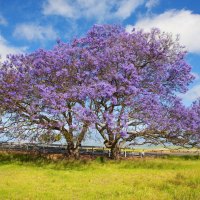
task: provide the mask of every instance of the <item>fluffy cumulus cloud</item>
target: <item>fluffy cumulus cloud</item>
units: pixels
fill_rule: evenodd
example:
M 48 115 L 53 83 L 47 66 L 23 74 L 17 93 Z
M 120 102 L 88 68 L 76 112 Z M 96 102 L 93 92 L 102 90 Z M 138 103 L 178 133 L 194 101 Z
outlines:
M 200 75 L 198 73 L 192 72 L 192 74 L 195 78 L 196 81 L 200 79 Z
M 15 37 L 24 38 L 30 41 L 38 40 L 43 41 L 48 40 L 52 40 L 56 39 L 57 35 L 56 31 L 54 30 L 52 26 L 44 26 L 33 24 L 20 24 L 15 28 L 14 35 Z
M 132 13 L 132 12 L 136 10 L 136 8 L 143 4 L 145 2 L 142 0 L 126 0 L 122 1 L 119 1 L 118 6 L 118 8 L 116 12 L 112 14 L 114 14 L 114 17 L 121 18 L 121 19 L 125 19 L 129 17 Z
M 180 94 L 180 97 L 183 98 L 184 101 L 186 102 L 190 102 L 190 103 L 198 99 L 199 98 L 200 98 L 200 74 L 198 73 L 192 72 L 193 76 L 195 77 L 196 83 L 193 87 L 192 87 L 184 94 Z
M 188 102 L 192 102 L 198 99 L 199 97 L 200 99 L 200 84 L 198 84 L 194 86 L 184 94 L 181 94 L 180 97 L 184 99 L 183 100 Z
M 64 18 L 77 19 L 82 18 L 95 19 L 100 22 L 107 20 L 116 19 L 118 19 L 123 20 L 127 18 L 141 5 L 146 1 L 144 0 L 120 0 L 122 1 L 114 0 L 73 0 L 75 1 L 67 0 L 46 0 L 46 1 L 43 6 L 43 14 L 46 15 L 56 15 L 66 17 Z
M 24 53 L 25 52 L 27 48 L 25 47 L 17 47 L 11 46 L 5 38 L 0 35 L 0 49 L 1 61 L 2 61 L 6 60 L 6 56 L 7 54 L 11 54 Z
M 185 45 L 188 50 L 192 53 L 196 53 L 200 54 L 200 42 L 199 38 L 200 32 L 200 14 L 195 14 L 188 10 L 170 10 L 158 15 L 148 16 L 139 19 L 134 26 L 138 28 L 143 28 L 141 29 L 147 30 L 151 29 L 153 27 L 157 27 L 164 31 L 169 32 L 174 34 L 180 34 L 180 40 L 183 45 Z M 132 25 L 128 25 L 127 27 L 127 31 L 131 31 L 133 27 Z
M 159 0 L 148 0 L 145 5 L 145 6 L 149 11 L 153 8 L 159 4 Z

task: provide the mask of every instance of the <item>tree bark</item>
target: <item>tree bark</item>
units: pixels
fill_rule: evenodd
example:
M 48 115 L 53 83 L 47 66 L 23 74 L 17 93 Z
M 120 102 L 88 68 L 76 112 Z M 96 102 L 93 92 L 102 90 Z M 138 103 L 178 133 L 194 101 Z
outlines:
M 65 138 L 67 142 L 67 155 L 69 158 L 78 159 L 80 158 L 79 146 L 80 146 L 88 129 L 88 124 L 85 123 L 82 128 L 81 132 L 80 133 L 77 137 L 75 143 L 74 140 L 73 135 L 73 131 L 70 127 L 69 130 L 66 130 L 63 126 L 62 133 Z M 69 122 L 67 122 L 71 125 L 72 124 L 71 121 L 72 120 L 71 117 Z
M 114 160 L 118 160 L 120 157 L 120 147 L 118 143 L 118 139 L 116 139 L 113 141 L 105 140 L 104 143 L 105 146 L 111 150 L 110 158 Z
M 119 144 L 116 144 L 112 146 L 111 149 L 111 159 L 115 160 L 119 160 L 120 156 L 120 149 L 118 145 Z
M 68 142 L 67 145 L 67 156 L 70 158 L 75 159 L 79 159 L 80 157 L 80 155 L 78 147 L 75 147 L 74 143 L 72 142 Z

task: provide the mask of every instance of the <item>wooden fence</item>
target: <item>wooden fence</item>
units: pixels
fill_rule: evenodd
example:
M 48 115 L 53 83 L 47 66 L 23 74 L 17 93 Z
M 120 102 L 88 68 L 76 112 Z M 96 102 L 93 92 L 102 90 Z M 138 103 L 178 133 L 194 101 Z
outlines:
M 34 152 L 46 154 L 64 154 L 66 153 L 67 145 L 57 144 L 52 144 L 32 143 L 24 143 L 4 142 L 0 142 L 0 150 L 7 151 L 31 152 Z M 131 157 L 156 156 L 175 155 L 175 156 L 196 155 L 200 155 L 200 150 L 193 151 L 187 150 L 149 150 L 151 149 L 141 150 L 133 149 L 121 148 L 120 151 L 121 156 L 126 157 Z M 83 146 L 79 147 L 80 154 L 84 155 L 99 156 L 105 156 L 110 157 L 111 154 L 110 149 L 100 146 Z

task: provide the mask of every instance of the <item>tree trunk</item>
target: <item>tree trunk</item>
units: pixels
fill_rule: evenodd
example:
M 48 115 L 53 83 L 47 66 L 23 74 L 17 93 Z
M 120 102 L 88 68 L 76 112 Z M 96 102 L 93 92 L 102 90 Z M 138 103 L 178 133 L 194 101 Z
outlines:
M 120 157 L 120 149 L 118 145 L 116 144 L 117 145 L 113 145 L 111 148 L 111 159 L 116 160 L 118 160 Z
M 79 159 L 80 157 L 79 150 L 77 146 L 76 148 L 73 142 L 68 142 L 67 145 L 67 156 L 70 158 L 75 159 Z
M 73 139 L 74 139 L 73 131 L 70 127 L 69 130 L 66 130 L 63 126 L 62 133 L 65 138 L 67 142 L 67 155 L 69 158 L 78 159 L 80 158 L 79 146 L 81 145 L 82 140 L 83 140 L 86 133 L 88 129 L 88 124 L 84 124 L 82 127 L 82 129 L 80 133 L 76 139 L 76 140 L 75 144 Z M 73 124 L 71 123 L 73 122 L 69 122 L 69 125 Z

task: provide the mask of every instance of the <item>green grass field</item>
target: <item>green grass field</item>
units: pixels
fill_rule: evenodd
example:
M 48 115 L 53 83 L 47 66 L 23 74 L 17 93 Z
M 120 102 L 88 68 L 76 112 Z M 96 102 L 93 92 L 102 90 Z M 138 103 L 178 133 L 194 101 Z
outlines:
M 26 155 L 16 155 L 0 154 L 0 200 L 12 199 L 13 200 L 17 199 L 21 200 L 49 199 L 55 200 L 59 199 L 68 200 L 108 200 L 112 199 L 127 200 L 200 200 L 200 160 L 196 157 L 190 157 L 177 158 L 173 157 L 156 159 L 143 159 L 141 158 L 133 160 L 113 161 L 108 161 L 104 159 L 73 161 L 54 161 Z

